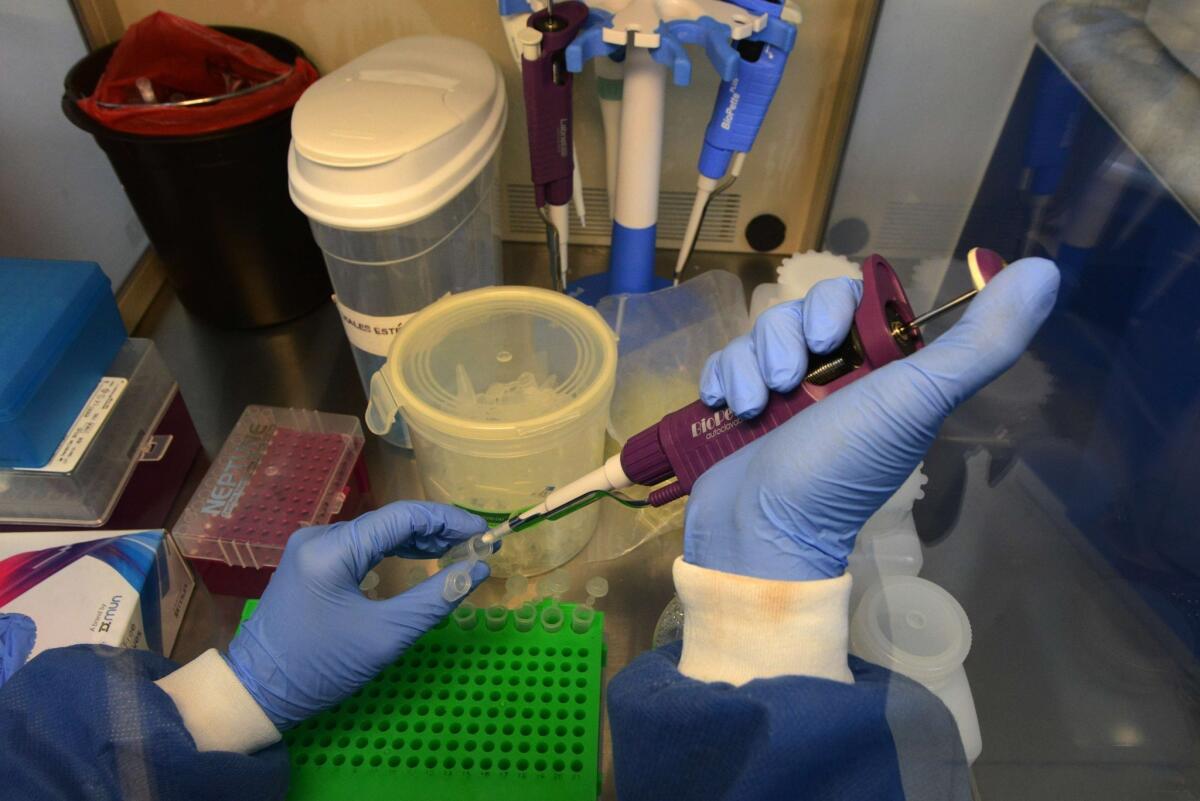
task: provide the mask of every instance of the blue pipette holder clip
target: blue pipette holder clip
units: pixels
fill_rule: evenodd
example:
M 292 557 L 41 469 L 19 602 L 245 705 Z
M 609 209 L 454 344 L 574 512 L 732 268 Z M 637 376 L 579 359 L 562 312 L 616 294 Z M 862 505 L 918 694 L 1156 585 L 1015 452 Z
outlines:
M 762 31 L 754 33 L 748 38 L 752 41 L 760 41 L 770 45 L 790 54 L 794 47 L 798 33 L 796 26 L 777 17 L 769 17 L 766 25 Z
M 660 45 L 650 50 L 652 58 L 670 69 L 673 82 L 680 86 L 687 86 L 691 81 L 692 66 L 684 44 L 702 45 L 715 70 L 724 82 L 736 77 L 739 57 L 730 40 L 731 34 L 729 27 L 709 17 L 704 17 L 696 20 L 678 20 L 662 23 L 659 28 Z M 588 20 L 573 42 L 566 49 L 567 70 L 576 73 L 581 72 L 588 61 L 603 56 L 619 60 L 623 59 L 624 46 L 604 42 L 603 31 L 611 25 L 612 14 L 601 10 L 591 9 Z
M 733 80 L 737 73 L 739 57 L 730 40 L 731 32 L 729 27 L 709 17 L 703 17 L 695 20 L 677 20 L 664 23 L 659 28 L 660 46 L 652 51 L 652 58 L 657 62 L 671 69 L 674 83 L 680 86 L 687 86 L 691 79 L 691 62 L 683 45 L 688 44 L 703 46 L 708 57 L 714 68 L 723 81 Z
M 764 29 L 751 35 L 748 39 L 752 41 L 761 41 L 778 48 L 789 54 L 794 46 L 797 35 L 796 26 L 782 19 L 782 13 L 784 9 L 784 3 L 770 0 L 730 0 L 733 4 L 750 12 L 755 15 L 767 15 L 768 21 Z
M 500 16 L 507 16 L 515 14 L 528 14 L 533 12 L 533 8 L 529 5 L 528 0 L 499 0 L 498 4 Z
M 732 4 L 751 12 L 756 15 L 760 15 L 765 14 L 772 18 L 780 18 L 784 7 L 784 3 L 770 0 L 728 0 Z
M 603 40 L 603 30 L 611 24 L 612 15 L 606 11 L 590 8 L 588 18 L 574 39 L 565 50 L 565 58 L 568 71 L 575 73 L 582 72 L 585 64 L 594 58 L 607 57 L 620 62 L 624 57 L 624 46 L 608 43 Z

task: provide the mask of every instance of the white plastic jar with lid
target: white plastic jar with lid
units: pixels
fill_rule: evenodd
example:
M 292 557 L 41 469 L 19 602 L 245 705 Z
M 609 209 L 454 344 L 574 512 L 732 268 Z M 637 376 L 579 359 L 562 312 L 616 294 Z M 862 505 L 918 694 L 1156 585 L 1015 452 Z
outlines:
M 981 733 L 972 694 L 963 664 L 971 645 L 971 628 L 965 610 L 946 590 L 927 580 L 910 576 L 883 576 L 880 582 L 867 590 L 850 623 L 850 652 L 858 657 L 906 676 L 924 685 L 946 705 L 957 724 L 968 763 L 973 763 L 982 751 Z
M 392 341 L 387 362 L 372 379 L 366 421 L 373 433 L 386 435 L 400 414 L 409 426 L 420 475 L 427 499 L 459 505 L 499 521 L 536 503 L 550 487 L 571 481 L 602 464 L 606 424 L 615 381 L 617 354 L 615 337 L 597 311 L 558 292 L 506 285 L 452 295 L 434 303 L 408 321 Z M 508 537 L 491 563 L 496 575 L 543 573 L 568 561 L 588 543 L 599 518 L 595 504 L 552 522 L 546 522 Z
M 307 215 L 330 274 L 337 304 L 365 389 L 384 362 L 394 334 L 412 314 L 444 295 L 497 284 L 501 279 L 497 153 L 507 114 L 504 83 L 499 70 L 482 49 L 465 40 L 438 35 L 399 39 L 372 50 L 314 83 L 294 108 L 288 164 L 289 188 L 293 202 Z M 403 424 L 388 437 L 393 444 L 409 445 Z

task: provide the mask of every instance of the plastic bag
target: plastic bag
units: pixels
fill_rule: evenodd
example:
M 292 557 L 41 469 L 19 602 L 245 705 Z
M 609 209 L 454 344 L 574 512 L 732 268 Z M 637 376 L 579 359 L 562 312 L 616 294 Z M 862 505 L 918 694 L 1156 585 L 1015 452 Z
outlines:
M 183 136 L 225 130 L 259 120 L 293 106 L 304 90 L 319 77 L 315 67 L 301 56 L 288 65 L 254 45 L 167 12 L 157 12 L 130 26 L 118 43 L 92 95 L 76 102 L 84 113 L 109 128 L 130 133 L 163 136 Z M 227 95 L 235 96 L 196 105 L 158 105 Z
M 697 399 L 699 378 L 709 355 L 747 331 L 749 325 L 741 280 L 729 272 L 718 270 L 703 273 L 675 287 L 644 294 L 608 296 L 595 307 L 618 336 L 618 359 L 616 385 L 610 407 L 608 432 L 619 445 L 668 413 Z M 600 523 L 584 556 L 589 561 L 603 561 L 619 557 L 662 535 L 683 530 L 683 502 L 631 510 L 611 502 L 603 502 Z M 626 491 L 632 497 L 645 498 L 649 490 L 635 486 Z
M 607 296 L 595 307 L 618 336 L 618 364 L 614 396 L 610 405 L 609 434 L 622 445 L 632 435 L 659 420 L 665 414 L 697 399 L 699 377 L 709 356 L 746 331 L 749 325 L 741 279 L 721 269 L 701 274 L 679 285 L 645 294 Z

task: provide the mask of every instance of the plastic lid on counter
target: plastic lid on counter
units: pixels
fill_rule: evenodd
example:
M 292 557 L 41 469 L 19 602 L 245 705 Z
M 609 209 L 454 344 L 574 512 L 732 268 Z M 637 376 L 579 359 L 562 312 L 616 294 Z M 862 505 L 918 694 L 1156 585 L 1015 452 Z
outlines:
M 887 576 L 866 591 L 851 620 L 850 631 L 851 654 L 923 682 L 936 681 L 961 666 L 970 650 L 972 633 L 966 613 L 954 597 L 944 589 L 930 581 L 912 576 Z
M 289 536 L 299 528 L 328 523 L 341 509 L 347 493 L 347 483 L 364 444 L 361 427 L 356 417 L 305 410 L 249 405 L 242 414 L 172 531 L 186 556 L 223 562 L 232 566 L 255 568 L 277 566 Z
M 401 38 L 370 51 L 314 83 L 297 102 L 292 119 L 292 143 L 288 158 L 289 186 L 293 202 L 310 218 L 331 226 L 356 230 L 377 230 L 408 224 L 436 212 L 475 178 L 494 154 L 503 133 L 506 116 L 506 96 L 501 72 L 483 50 L 467 40 L 440 36 Z

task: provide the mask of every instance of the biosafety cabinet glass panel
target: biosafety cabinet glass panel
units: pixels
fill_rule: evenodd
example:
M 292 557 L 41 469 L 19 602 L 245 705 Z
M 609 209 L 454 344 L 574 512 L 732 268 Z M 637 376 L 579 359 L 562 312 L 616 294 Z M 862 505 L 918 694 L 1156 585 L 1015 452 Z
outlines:
M 909 205 L 913 238 L 934 224 L 926 213 L 940 202 L 956 210 L 939 223 L 947 244 L 909 239 L 908 258 L 893 259 L 919 305 L 949 300 L 970 287 L 962 262 L 971 247 L 988 246 L 1010 261 L 1033 255 L 1056 260 L 1063 277 L 1056 308 L 1022 360 L 950 417 L 924 464 L 929 481 L 913 515 L 924 546 L 921 576 L 948 590 L 970 619 L 971 648 L 965 666 L 983 745 L 972 767 L 977 797 L 1045 801 L 1200 797 L 1200 373 L 1200 135 L 1200 80 L 1194 73 L 1200 3 L 1146 2 L 1058 2 L 994 11 L 997 31 L 1017 30 L 1010 94 L 991 93 L 989 103 L 1004 103 L 972 169 L 980 178 L 961 209 L 955 188 L 932 181 L 912 185 L 912 195 L 877 182 L 878 202 L 893 209 L 891 219 L 850 209 L 869 186 L 846 183 L 856 168 L 852 143 L 826 245 L 854 253 L 898 236 L 896 209 Z M 960 120 L 952 96 L 985 79 L 964 65 L 961 77 L 943 77 L 945 103 L 934 116 L 951 130 Z M 886 11 L 874 47 L 890 35 Z M 931 339 L 951 324 L 939 321 L 926 332 Z M 900 152 L 913 143 L 896 129 Z M 919 171 L 927 165 L 918 158 L 903 169 Z M 940 55 L 926 51 L 930 67 Z

